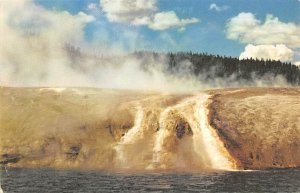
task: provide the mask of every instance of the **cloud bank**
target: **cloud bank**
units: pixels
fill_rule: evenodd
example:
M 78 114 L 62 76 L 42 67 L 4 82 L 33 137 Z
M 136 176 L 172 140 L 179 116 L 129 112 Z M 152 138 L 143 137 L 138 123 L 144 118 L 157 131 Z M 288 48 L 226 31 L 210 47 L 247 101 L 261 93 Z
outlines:
M 260 44 L 284 44 L 291 48 L 300 47 L 300 25 L 291 22 L 287 23 L 282 22 L 276 17 L 270 14 L 266 16 L 265 21 L 263 22 L 257 19 L 254 14 L 242 12 L 229 20 L 226 27 L 227 37 L 228 39 L 237 40 L 243 43 Z
M 167 11 L 159 12 L 157 5 L 157 0 L 113 0 L 115 1 L 109 0 L 101 0 L 100 5 L 103 11 L 106 15 L 109 21 L 114 22 L 125 23 L 138 26 L 147 26 L 151 29 L 156 30 L 164 30 L 172 28 L 179 28 L 181 32 L 184 30 L 186 25 L 197 23 L 200 21 L 196 18 L 180 19 L 174 11 Z
M 276 17 L 270 14 L 266 15 L 265 21 L 258 20 L 253 13 L 246 12 L 242 12 L 236 16 L 229 19 L 226 25 L 226 35 L 228 39 L 234 40 L 248 45 L 245 47 L 245 51 L 241 53 L 240 58 L 245 58 L 249 57 L 256 58 L 270 59 L 286 61 L 291 61 L 295 63 L 295 57 L 297 54 L 296 50 L 300 48 L 300 25 L 292 22 L 282 22 Z
M 294 52 L 286 46 L 282 44 L 276 45 L 257 45 L 257 46 L 250 44 L 248 44 L 245 48 L 244 52 L 241 53 L 239 57 L 241 59 L 252 58 L 257 59 L 268 59 L 286 61 L 291 61 L 293 58 Z

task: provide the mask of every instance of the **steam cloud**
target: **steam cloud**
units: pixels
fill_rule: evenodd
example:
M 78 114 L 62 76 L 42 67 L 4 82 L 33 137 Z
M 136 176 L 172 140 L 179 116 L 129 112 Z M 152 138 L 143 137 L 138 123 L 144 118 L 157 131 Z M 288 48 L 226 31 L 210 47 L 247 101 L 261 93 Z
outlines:
M 84 29 L 87 24 L 95 20 L 94 16 L 81 12 L 73 15 L 65 11 L 57 11 L 49 10 L 37 5 L 30 0 L 13 0 L 9 1 L 0 1 L 0 85 L 7 86 L 56 86 L 60 87 L 69 86 L 75 87 L 82 86 L 112 88 L 135 89 L 161 90 L 168 91 L 187 91 L 227 86 L 227 82 L 231 82 L 230 86 L 239 86 L 246 83 L 236 81 L 234 75 L 227 80 L 219 79 L 207 79 L 207 74 L 203 74 L 196 78 L 191 72 L 191 63 L 188 61 L 182 61 L 175 74 L 167 73 L 166 64 L 169 59 L 162 54 L 157 57 L 150 55 L 139 56 L 133 55 L 126 55 L 106 58 L 100 57 L 94 57 L 91 53 L 81 57 L 76 54 L 76 50 L 70 53 L 70 44 L 83 48 L 88 52 L 91 45 L 85 41 L 84 34 Z M 254 83 L 261 86 L 270 84 L 283 85 L 287 83 L 280 77 L 271 78 L 269 77 L 265 80 L 261 79 Z M 142 67 L 147 65 L 147 70 Z

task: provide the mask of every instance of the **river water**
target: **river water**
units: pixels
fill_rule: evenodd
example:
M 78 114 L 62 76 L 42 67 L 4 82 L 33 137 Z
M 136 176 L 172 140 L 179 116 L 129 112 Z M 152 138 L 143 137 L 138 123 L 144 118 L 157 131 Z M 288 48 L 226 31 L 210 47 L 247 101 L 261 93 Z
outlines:
M 300 169 L 289 169 L 239 172 L 237 171 L 216 172 L 194 173 L 127 173 L 129 172 L 118 173 L 95 171 L 81 171 L 42 169 L 9 169 L 8 174 L 2 170 L 1 175 L 1 180 L 2 188 L 5 193 L 12 193 L 16 192 L 29 193 L 41 193 L 48 192 L 63 193 L 80 192 L 84 193 L 91 192 L 300 192 Z

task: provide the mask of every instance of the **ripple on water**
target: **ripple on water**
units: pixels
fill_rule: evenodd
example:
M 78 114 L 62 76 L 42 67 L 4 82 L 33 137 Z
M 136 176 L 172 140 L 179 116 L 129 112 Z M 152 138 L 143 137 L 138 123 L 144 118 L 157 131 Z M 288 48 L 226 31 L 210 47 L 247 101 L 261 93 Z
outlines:
M 1 181 L 2 187 L 5 192 L 25 192 L 29 193 L 58 192 L 62 193 L 77 192 L 167 192 L 255 192 L 300 192 L 300 169 L 268 170 L 264 171 L 242 172 L 222 172 L 200 173 L 151 173 L 143 174 L 139 173 L 135 174 L 101 172 L 91 171 L 62 171 L 47 169 L 11 169 L 8 175 L 2 172 L 2 177 Z

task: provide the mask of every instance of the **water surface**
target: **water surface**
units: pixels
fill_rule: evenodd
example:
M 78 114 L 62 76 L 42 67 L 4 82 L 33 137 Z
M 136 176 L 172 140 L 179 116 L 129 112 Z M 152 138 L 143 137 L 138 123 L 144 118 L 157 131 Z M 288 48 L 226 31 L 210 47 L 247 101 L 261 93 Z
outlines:
M 240 172 L 222 172 L 200 173 L 137 173 L 133 174 L 92 171 L 79 171 L 44 169 L 10 169 L 7 174 L 2 169 L 1 180 L 2 187 L 5 192 L 11 193 L 15 192 L 30 193 L 56 192 L 63 193 L 80 192 L 84 193 L 89 192 L 300 192 L 300 169 L 268 170 L 262 171 Z

